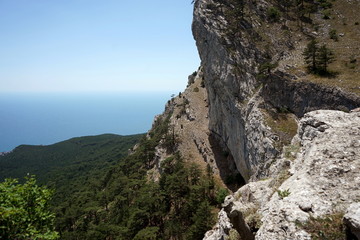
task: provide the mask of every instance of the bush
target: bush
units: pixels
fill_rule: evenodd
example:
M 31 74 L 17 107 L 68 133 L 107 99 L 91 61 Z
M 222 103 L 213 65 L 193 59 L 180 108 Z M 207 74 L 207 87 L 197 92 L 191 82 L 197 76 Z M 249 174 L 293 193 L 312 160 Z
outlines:
M 270 7 L 267 11 L 267 15 L 269 19 L 276 22 L 280 20 L 281 15 L 279 10 L 278 9 L 274 7 Z
M 0 224 L 1 222 L 0 233 L 1 239 L 40 239 L 47 240 L 58 239 L 58 233 L 54 231 L 53 223 L 54 221 L 55 215 L 48 210 L 48 205 L 51 198 L 52 192 L 46 188 L 37 186 L 36 181 L 34 177 L 28 177 L 26 182 L 23 184 L 19 184 L 17 179 L 7 179 L 0 184 Z
M 338 37 L 337 32 L 335 29 L 331 29 L 333 30 L 330 30 L 329 35 L 330 39 L 333 39 L 334 41 L 338 41 Z
M 224 201 L 226 197 L 229 193 L 227 189 L 223 188 L 221 188 L 217 191 L 215 199 L 217 203 L 218 204 L 222 204 Z
M 291 191 L 290 193 L 289 189 L 287 189 L 282 191 L 280 190 L 277 191 L 279 197 L 282 199 L 290 195 Z
M 330 19 L 331 13 L 329 9 L 325 9 L 322 13 L 323 13 L 323 19 Z
M 316 218 L 312 217 L 311 216 L 309 221 L 305 224 L 299 223 L 297 224 L 307 232 L 311 234 L 311 239 L 324 239 L 331 240 L 346 239 L 345 234 L 345 230 L 342 219 L 343 219 L 343 214 L 341 213 L 334 213 L 336 214 L 325 215 L 327 216 Z

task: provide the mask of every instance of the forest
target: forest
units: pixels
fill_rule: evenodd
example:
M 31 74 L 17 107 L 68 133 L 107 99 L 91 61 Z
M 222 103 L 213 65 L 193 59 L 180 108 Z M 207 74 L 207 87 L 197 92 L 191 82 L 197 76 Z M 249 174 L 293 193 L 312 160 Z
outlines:
M 169 132 L 169 116 L 158 119 L 154 128 L 146 135 L 121 136 L 113 135 L 105 135 L 76 138 L 49 146 L 20 146 L 11 153 L 1 157 L 0 161 L 1 177 L 6 178 L 18 178 L 21 183 L 26 175 L 35 175 L 39 185 L 54 192 L 48 209 L 55 214 L 54 221 L 54 228 L 61 239 L 199 239 L 214 225 L 217 208 L 226 196 L 227 190 L 216 185 L 210 166 L 205 170 L 193 163 L 184 162 L 181 156 L 178 152 L 173 151 L 174 140 Z M 161 175 L 157 182 L 148 178 L 147 171 L 153 167 L 153 161 L 156 145 L 166 148 L 170 156 L 161 163 Z

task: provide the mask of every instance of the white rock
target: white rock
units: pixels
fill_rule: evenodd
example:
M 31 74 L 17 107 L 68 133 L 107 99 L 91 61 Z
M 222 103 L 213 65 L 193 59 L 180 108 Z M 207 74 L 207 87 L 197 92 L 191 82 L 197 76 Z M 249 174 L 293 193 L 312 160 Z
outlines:
M 360 239 L 360 203 L 353 203 L 355 204 L 351 204 L 346 213 L 344 217 L 344 221 L 346 225 L 351 232 L 351 233 L 357 237 L 357 239 Z

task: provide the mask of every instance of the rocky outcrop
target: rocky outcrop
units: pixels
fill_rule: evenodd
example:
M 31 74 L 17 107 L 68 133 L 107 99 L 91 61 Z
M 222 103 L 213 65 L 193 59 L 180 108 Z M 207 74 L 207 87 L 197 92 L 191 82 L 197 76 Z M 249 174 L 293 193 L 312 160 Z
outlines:
M 295 113 L 298 117 L 302 117 L 307 112 L 319 109 L 329 109 L 345 111 L 349 111 L 360 106 L 360 97 L 354 94 L 345 92 L 338 88 L 334 87 L 322 86 L 315 83 L 291 80 L 288 75 L 281 72 L 276 72 L 270 76 L 268 80 L 264 85 L 261 94 L 266 102 L 277 108 L 286 110 Z M 276 97 L 274 97 L 274 93 L 276 93 Z
M 155 157 L 153 161 L 153 168 L 148 173 L 148 177 L 156 181 L 159 179 L 161 172 L 161 165 L 162 161 L 173 154 L 173 153 L 178 151 L 181 155 L 184 161 L 195 163 L 203 169 L 206 169 L 208 164 L 210 166 L 216 178 L 220 178 L 220 171 L 229 171 L 229 168 L 224 169 L 216 163 L 212 145 L 209 138 L 210 133 L 208 129 L 209 122 L 208 113 L 208 101 L 206 89 L 204 88 L 203 81 L 203 71 L 200 67 L 198 71 L 189 76 L 189 82 L 185 91 L 174 97 L 167 103 L 163 114 L 155 117 L 154 122 L 155 124 L 158 118 L 164 118 L 169 117 L 169 133 L 173 135 L 175 147 L 170 151 L 160 145 L 156 147 Z
M 291 36 L 286 38 L 275 33 L 282 31 L 280 24 L 274 24 L 267 19 L 265 11 L 272 6 L 270 1 L 243 1 L 221 0 L 197 0 L 194 4 L 194 15 L 192 28 L 201 60 L 208 99 L 209 109 L 209 129 L 211 134 L 225 150 L 229 152 L 243 178 L 248 181 L 254 173 L 263 168 L 264 164 L 278 155 L 279 151 L 273 138 L 273 132 L 264 121 L 264 117 L 261 108 L 274 108 L 293 113 L 300 118 L 307 112 L 320 109 L 330 109 L 347 111 L 360 106 L 360 96 L 346 93 L 335 87 L 325 87 L 314 83 L 297 81 L 297 76 L 288 73 L 283 65 L 288 61 L 290 56 L 297 61 L 303 56 L 297 51 L 293 54 L 296 45 L 298 49 L 303 49 L 301 39 L 313 34 L 304 30 L 291 33 L 291 29 L 286 28 L 290 34 L 296 34 L 298 40 L 294 40 Z M 280 62 L 279 67 L 274 71 L 268 70 L 265 77 L 259 77 L 261 65 L 271 62 Z M 235 2 L 240 2 L 244 3 L 242 13 Z M 303 71 L 301 75 L 307 75 Z
M 295 151 L 295 160 L 285 154 L 271 166 L 270 178 L 262 181 L 252 182 L 239 189 L 232 197 L 232 209 L 227 212 L 240 211 L 250 226 L 249 209 L 254 209 L 250 212 L 256 215 L 260 226 L 255 235 L 255 239 L 311 239 L 311 235 L 306 230 L 305 224 L 311 219 L 319 219 L 336 214 L 345 215 L 344 220 L 352 234 L 358 234 L 359 226 L 359 205 L 354 203 L 360 200 L 360 112 L 347 113 L 327 110 L 320 110 L 308 113 L 300 120 L 298 134 L 293 141 L 294 146 L 299 144 L 300 148 Z
M 353 239 L 358 238 L 356 239 L 360 239 L 360 203 L 355 203 L 351 204 L 349 208 L 348 208 L 344 217 L 345 224 L 347 227 L 348 233 L 347 233 L 349 237 L 350 237 Z
M 222 6 L 219 2 L 204 0 L 195 1 L 193 27 L 193 32 L 197 45 L 202 64 L 206 89 L 208 94 L 209 110 L 209 128 L 213 136 L 223 148 L 228 150 L 234 160 L 238 170 L 247 181 L 258 165 L 266 159 L 274 157 L 278 152 L 272 147 L 272 141 L 267 137 L 272 134 L 263 123 L 262 115 L 258 109 L 262 99 L 258 97 L 258 84 L 256 80 L 256 64 L 261 54 L 248 38 L 239 39 L 236 50 L 232 51 L 233 55 L 230 54 L 229 40 L 224 33 L 227 28 L 227 21 L 223 13 L 226 10 L 214 11 L 207 7 L 211 4 L 216 5 L 220 10 Z M 240 67 L 242 72 L 237 73 Z
M 219 216 L 219 221 L 224 221 L 224 211 L 233 228 L 238 231 L 242 239 L 251 239 L 247 231 L 256 232 L 255 239 L 309 239 L 311 234 L 300 227 L 309 220 L 335 213 L 343 215 L 350 204 L 360 199 L 358 190 L 359 146 L 359 116 L 356 112 L 346 113 L 360 106 L 360 97 L 327 83 L 324 79 L 316 80 L 307 74 L 302 54 L 309 38 L 319 34 L 310 29 L 314 26 L 301 23 L 302 19 L 295 20 L 296 14 L 279 23 L 272 22 L 269 18 L 267 10 L 287 8 L 278 1 L 195 0 L 194 5 L 194 15 L 192 28 L 201 60 L 202 73 L 207 94 L 209 135 L 216 167 L 226 161 L 232 161 L 247 183 L 234 194 Z M 280 113 L 290 114 L 294 124 L 299 120 L 298 133 L 289 146 L 288 144 L 296 131 L 296 128 L 287 142 L 279 141 L 280 137 L 278 130 L 287 132 L 288 125 L 280 126 Z M 208 234 L 209 239 L 220 239 L 225 236 L 229 236 L 229 229 L 218 226 Z M 228 157 L 224 160 L 217 156 L 213 146 L 219 146 Z M 269 121 L 269 112 L 274 113 L 273 122 Z M 349 229 L 354 229 L 353 225 L 348 221 Z M 325 111 L 323 109 L 343 111 Z

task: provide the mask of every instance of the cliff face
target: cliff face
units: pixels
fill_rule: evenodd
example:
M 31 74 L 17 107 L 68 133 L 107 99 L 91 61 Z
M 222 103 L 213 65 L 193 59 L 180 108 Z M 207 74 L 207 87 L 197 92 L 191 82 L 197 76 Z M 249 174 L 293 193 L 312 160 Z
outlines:
M 339 229 L 346 224 L 349 240 L 360 232 L 360 217 L 357 203 L 360 199 L 359 185 L 360 133 L 360 115 L 356 108 L 360 107 L 359 75 L 360 69 L 356 60 L 360 53 L 359 49 L 350 45 L 360 39 L 360 29 L 347 27 L 346 19 L 360 20 L 357 14 L 360 9 L 359 1 L 340 0 L 330 3 L 326 1 L 302 1 L 297 5 L 290 1 L 270 0 L 255 1 L 239 0 L 195 0 L 194 5 L 194 16 L 192 28 L 201 60 L 200 69 L 189 77 L 189 83 L 186 90 L 168 102 L 165 112 L 170 118 L 170 131 L 173 135 L 174 151 L 179 151 L 186 162 L 195 162 L 203 167 L 210 166 L 220 183 L 220 178 L 234 193 L 226 198 L 213 230 L 207 232 L 204 239 L 210 240 L 231 239 L 309 239 L 330 229 Z M 330 65 L 334 70 L 324 77 L 308 73 L 302 54 L 306 45 L 311 37 L 335 47 L 342 64 Z M 167 157 L 166 149 L 158 147 L 149 177 L 156 180 L 161 172 L 161 161 Z M 331 27 L 339 26 L 340 21 L 348 32 L 340 35 L 341 41 L 328 40 Z M 340 230 L 330 233 L 335 240 L 344 237 Z M 241 179 L 235 184 L 227 182 L 239 173 Z M 306 16 L 302 11 L 306 7 L 312 7 Z M 326 21 L 327 12 L 335 15 Z M 331 218 L 331 227 L 326 221 Z
M 226 217 L 219 215 L 220 222 L 226 222 L 230 225 L 230 220 L 233 216 L 231 227 L 224 227 L 208 232 L 206 239 L 222 239 L 217 235 L 228 236 L 231 228 L 244 229 L 251 227 L 257 228 L 255 236 L 248 234 L 243 230 L 239 230 L 240 235 L 245 239 L 311 239 L 311 233 L 319 231 L 326 231 L 326 228 L 333 228 L 336 232 L 341 232 L 342 219 L 345 213 L 351 211 L 356 203 L 360 198 L 359 184 L 360 174 L 359 169 L 360 141 L 360 112 L 349 113 L 327 110 L 320 110 L 305 114 L 299 124 L 299 131 L 293 141 L 293 146 L 299 146 L 292 149 L 292 154 L 284 153 L 270 169 L 269 178 L 247 184 L 241 188 L 233 195 L 227 197 L 224 208 L 227 213 Z M 238 218 L 243 219 L 243 225 L 238 227 L 234 224 Z M 331 239 L 343 239 L 340 234 L 337 238 L 334 234 Z M 325 218 L 330 218 L 329 224 L 324 222 Z M 230 219 L 226 220 L 229 215 Z
M 313 34 L 310 30 L 295 30 L 281 24 L 272 23 L 266 16 L 268 9 L 274 6 L 274 1 L 243 1 L 221 0 L 196 0 L 194 8 L 193 33 L 196 42 L 202 63 L 209 105 L 209 130 L 212 135 L 232 156 L 241 175 L 247 180 L 255 173 L 262 175 L 260 170 L 267 161 L 276 157 L 281 149 L 276 142 L 278 138 L 277 134 L 267 126 L 263 112 L 270 109 L 283 110 L 293 114 L 297 117 L 302 117 L 306 112 L 319 109 L 335 109 L 348 111 L 359 106 L 360 100 L 358 95 L 345 92 L 335 87 L 321 85 L 304 81 L 297 81 L 300 76 L 307 75 L 303 69 L 300 74 L 285 70 L 292 69 L 298 64 L 288 65 L 293 61 L 302 61 L 302 56 L 298 51 L 304 47 L 307 36 Z M 276 63 L 278 68 L 265 72 L 266 77 L 260 77 L 262 65 Z M 283 28 L 287 28 L 287 37 L 283 37 Z M 239 2 L 243 3 L 241 13 L 238 9 Z M 291 35 L 295 35 L 299 39 L 294 39 Z
M 263 123 L 261 114 L 258 109 L 260 103 L 258 86 L 259 84 L 256 80 L 256 65 L 261 54 L 259 50 L 246 38 L 239 40 L 235 49 L 229 50 L 228 42 L 231 42 L 224 34 L 228 24 L 223 14 L 225 10 L 215 11 L 209 9 L 208 4 L 216 4 L 215 8 L 221 8 L 221 4 L 209 1 L 200 0 L 195 2 L 193 28 L 193 33 L 195 37 L 201 60 L 204 73 L 205 85 L 207 90 L 209 102 L 209 128 L 211 133 L 223 148 L 228 150 L 235 162 L 238 170 L 247 181 L 258 165 L 266 159 L 273 158 L 277 152 L 274 148 L 269 137 L 271 134 Z
M 359 179 L 358 166 L 360 157 L 359 146 L 359 125 L 360 119 L 358 113 L 345 113 L 360 106 L 360 98 L 358 93 L 359 83 L 358 70 L 336 73 L 329 78 L 317 77 L 307 73 L 302 54 L 309 39 L 315 37 L 326 42 L 331 28 L 337 24 L 336 19 L 346 19 L 347 9 L 360 9 L 360 3 L 356 1 L 342 1 L 335 3 L 332 10 L 336 16 L 329 22 L 324 22 L 323 6 L 315 2 L 318 11 L 304 20 L 301 15 L 298 20 L 294 19 L 283 1 L 196 0 L 194 4 L 193 32 L 201 60 L 202 76 L 207 93 L 209 138 L 228 154 L 227 161 L 233 163 L 247 183 L 232 196 L 228 198 L 219 216 L 218 224 L 206 235 L 205 239 L 222 239 L 226 237 L 234 237 L 233 230 L 240 234 L 242 239 L 311 239 L 310 230 L 306 229 L 306 223 L 313 219 L 340 214 L 342 218 L 347 208 L 354 202 L 359 201 Z M 327 43 L 337 47 L 337 53 L 349 42 L 360 37 L 360 32 L 356 29 L 337 46 L 332 42 Z M 283 14 L 281 21 L 272 19 L 268 9 L 280 9 L 289 11 Z M 214 153 L 215 162 L 217 167 L 221 162 Z M 337 110 L 344 111 L 315 111 L 320 109 Z M 319 26 L 314 30 L 314 24 Z

